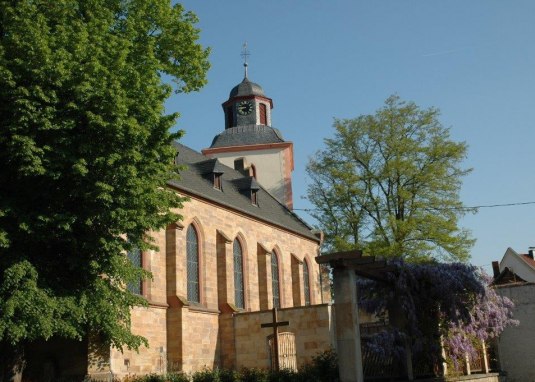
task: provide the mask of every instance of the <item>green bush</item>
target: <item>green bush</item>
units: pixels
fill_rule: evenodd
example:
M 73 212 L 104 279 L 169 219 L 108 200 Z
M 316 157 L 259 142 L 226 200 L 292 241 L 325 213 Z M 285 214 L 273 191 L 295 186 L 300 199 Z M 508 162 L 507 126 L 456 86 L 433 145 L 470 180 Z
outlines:
M 314 357 L 311 362 L 303 367 L 299 373 L 299 377 L 294 381 L 299 382 L 334 382 L 339 380 L 338 363 L 337 355 L 332 349 L 321 353 Z
M 190 380 L 187 375 L 186 375 L 182 373 L 171 373 L 166 375 L 164 381 L 167 382 L 190 382 Z
M 241 372 L 241 378 L 236 381 L 239 382 L 269 382 L 268 377 L 269 372 L 265 370 L 253 368 L 246 368 L 248 369 L 243 369 Z
M 222 382 L 240 382 L 241 380 L 240 375 L 238 372 L 231 370 L 226 369 L 223 369 L 219 370 L 219 381 Z
M 189 376 L 182 373 L 174 373 L 165 375 L 165 376 L 153 374 L 137 377 L 128 377 L 127 382 L 335 382 L 339 380 L 337 355 L 333 350 L 328 350 L 313 357 L 312 361 L 297 372 L 284 369 L 277 372 L 255 368 L 244 368 L 239 372 L 231 370 L 219 369 L 212 370 L 206 369 L 196 372 Z
M 200 371 L 196 372 L 192 375 L 192 382 L 220 382 L 219 374 L 219 370 L 217 369 L 213 370 L 205 369 Z

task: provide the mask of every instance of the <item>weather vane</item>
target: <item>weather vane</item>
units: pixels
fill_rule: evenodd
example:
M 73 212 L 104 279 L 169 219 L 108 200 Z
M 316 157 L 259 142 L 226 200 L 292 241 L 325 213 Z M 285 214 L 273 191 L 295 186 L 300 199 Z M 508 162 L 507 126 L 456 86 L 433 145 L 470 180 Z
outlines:
M 244 42 L 242 50 L 241 56 L 244 60 L 243 67 L 244 65 L 245 78 L 247 78 L 248 77 L 248 73 L 247 68 L 248 70 L 248 65 L 247 60 L 250 55 L 247 45 L 247 42 Z

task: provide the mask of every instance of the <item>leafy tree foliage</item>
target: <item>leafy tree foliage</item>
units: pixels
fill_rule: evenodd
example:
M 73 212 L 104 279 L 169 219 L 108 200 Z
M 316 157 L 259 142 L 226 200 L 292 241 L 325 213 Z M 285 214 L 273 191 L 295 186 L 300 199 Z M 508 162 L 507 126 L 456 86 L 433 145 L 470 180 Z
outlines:
M 412 102 L 405 102 L 395 95 L 386 99 L 385 106 L 372 115 L 363 115 L 354 119 L 338 120 L 334 122 L 335 134 L 333 138 L 325 139 L 325 148 L 310 159 L 307 170 L 311 180 L 308 190 L 308 198 L 316 208 L 312 213 L 325 233 L 328 250 L 362 249 L 365 253 L 388 257 L 400 257 L 410 261 L 437 258 L 463 261 L 469 257 L 469 249 L 474 244 L 467 231 L 458 227 L 458 220 L 466 211 L 458 197 L 462 178 L 471 170 L 461 169 L 461 162 L 466 157 L 467 144 L 451 141 L 448 130 L 438 120 L 439 112 L 436 108 L 422 109 Z
M 171 142 L 181 135 L 170 133 L 178 114 L 164 115 L 164 102 L 173 89 L 162 81 L 163 74 L 173 79 L 178 92 L 192 92 L 204 86 L 209 52 L 197 43 L 196 16 L 167 0 L 24 0 L 16 1 L 0 0 L 0 345 L 15 347 L 29 341 L 57 336 L 76 339 L 97 331 L 106 342 L 118 347 L 139 347 L 146 340 L 130 332 L 130 307 L 145 303 L 142 298 L 129 292 L 124 286 L 149 274 L 131 265 L 125 255 L 128 250 L 155 248 L 148 232 L 159 229 L 180 217 L 171 210 L 181 206 L 181 198 L 165 188 L 166 181 L 178 174 L 173 162 L 175 153 Z
M 393 260 L 389 263 L 393 268 L 386 283 L 382 283 L 366 279 L 359 279 L 359 307 L 384 319 L 389 318 L 392 327 L 388 330 L 378 333 L 370 344 L 372 350 L 384 356 L 394 356 L 398 359 L 404 359 L 406 342 L 410 344 L 412 348 L 432 356 L 434 362 L 441 362 L 441 340 L 453 361 L 458 362 L 467 355 L 475 355 L 477 350 L 474 346 L 474 340 L 485 341 L 491 338 L 496 338 L 506 327 L 519 324 L 513 317 L 512 312 L 514 305 L 508 298 L 499 296 L 490 285 L 490 278 L 475 267 L 462 263 L 429 263 L 411 264 L 398 260 Z

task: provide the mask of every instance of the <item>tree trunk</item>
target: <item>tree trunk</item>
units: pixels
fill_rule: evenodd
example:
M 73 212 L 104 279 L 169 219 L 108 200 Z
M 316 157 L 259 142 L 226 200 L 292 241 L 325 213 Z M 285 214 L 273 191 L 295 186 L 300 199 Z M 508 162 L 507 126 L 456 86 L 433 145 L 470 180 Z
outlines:
M 22 382 L 22 376 L 25 365 L 23 346 L 20 345 L 14 346 L 5 342 L 0 342 L 0 382 Z

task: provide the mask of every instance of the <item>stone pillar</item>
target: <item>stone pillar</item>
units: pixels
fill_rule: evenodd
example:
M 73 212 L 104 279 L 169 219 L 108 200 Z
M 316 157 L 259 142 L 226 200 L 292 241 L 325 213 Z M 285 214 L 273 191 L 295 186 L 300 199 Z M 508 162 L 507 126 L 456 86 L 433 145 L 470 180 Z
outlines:
M 217 240 L 216 244 L 217 258 L 217 276 L 218 302 L 219 308 L 224 310 L 226 305 L 230 304 L 234 305 L 235 301 L 234 290 L 233 258 L 232 241 L 221 231 L 217 229 Z
M 266 250 L 267 249 L 258 243 L 257 255 L 258 265 L 258 276 L 259 294 L 260 310 L 265 310 L 272 309 L 273 305 L 272 281 L 271 276 L 271 253 Z
M 292 288 L 293 304 L 294 307 L 306 305 L 304 303 L 304 292 L 303 269 L 303 262 L 299 260 L 296 256 L 292 254 L 291 259 Z
M 218 297 L 218 304 L 220 312 L 218 319 L 219 327 L 220 355 L 220 363 L 223 368 L 230 369 L 235 368 L 236 350 L 235 352 L 234 313 L 238 310 L 235 306 L 234 279 L 234 265 L 232 241 L 223 231 L 217 229 L 217 241 L 216 245 L 217 257 L 217 275 Z
M 328 266 L 324 264 L 319 264 L 319 274 L 320 292 L 321 296 L 320 303 L 328 303 L 332 302 L 331 287 L 331 283 L 330 270 Z
M 183 349 L 183 334 L 183 308 L 187 302 L 185 297 L 180 294 L 184 291 L 183 278 L 179 273 L 179 269 L 184 267 L 180 254 L 179 248 L 184 248 L 179 241 L 179 233 L 183 228 L 182 224 L 176 223 L 167 227 L 166 232 L 166 284 L 167 302 L 169 306 L 166 312 L 166 318 L 167 334 L 166 338 L 167 346 L 167 358 L 166 363 L 169 371 L 178 371 L 182 370 Z
M 358 314 L 356 276 L 354 270 L 343 268 L 335 268 L 333 274 L 335 305 L 334 303 L 335 312 L 337 353 L 338 351 L 340 380 L 342 382 L 364 382 L 362 360 L 360 336 L 360 330 Z

